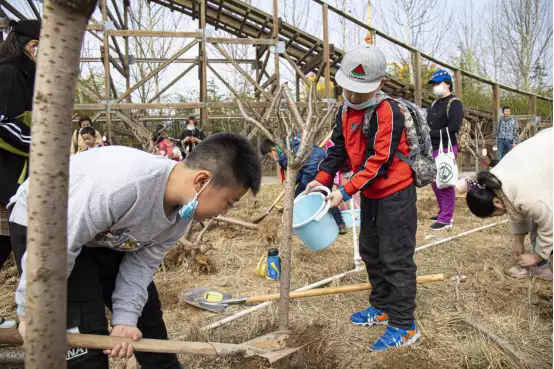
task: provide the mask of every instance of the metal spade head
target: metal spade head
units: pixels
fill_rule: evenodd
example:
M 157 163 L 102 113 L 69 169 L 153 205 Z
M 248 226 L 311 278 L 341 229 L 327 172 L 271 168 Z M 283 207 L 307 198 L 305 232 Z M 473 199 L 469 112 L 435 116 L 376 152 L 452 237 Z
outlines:
M 224 310 L 227 305 L 225 304 L 218 304 L 219 301 L 226 300 L 230 299 L 233 296 L 228 293 L 219 290 L 204 288 L 192 288 L 184 291 L 182 296 L 184 301 L 189 304 L 196 307 L 210 311 L 216 313 L 220 313 Z
M 302 348 L 304 346 L 293 348 L 287 348 L 286 346 L 290 331 L 278 331 L 267 334 L 246 342 L 242 345 L 248 346 L 245 353 L 245 357 L 252 356 L 257 356 L 265 358 L 271 363 L 273 363 L 290 355 Z

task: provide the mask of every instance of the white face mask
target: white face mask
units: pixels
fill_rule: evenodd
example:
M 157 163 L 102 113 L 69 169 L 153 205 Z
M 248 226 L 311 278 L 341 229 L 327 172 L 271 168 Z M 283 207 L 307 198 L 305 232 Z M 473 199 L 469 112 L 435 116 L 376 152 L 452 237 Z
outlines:
M 195 127 L 196 126 L 192 124 L 188 124 L 187 126 L 187 130 L 192 131 L 194 131 Z
M 345 104 L 350 108 L 354 110 L 364 110 L 374 105 L 375 105 L 375 95 L 370 99 L 365 102 L 359 104 L 355 104 L 349 101 L 343 93 L 342 95 L 344 99 Z
M 444 96 L 445 92 L 445 88 L 444 84 L 440 83 L 442 84 L 435 85 L 433 88 L 433 93 L 437 96 L 435 97 L 440 98 Z

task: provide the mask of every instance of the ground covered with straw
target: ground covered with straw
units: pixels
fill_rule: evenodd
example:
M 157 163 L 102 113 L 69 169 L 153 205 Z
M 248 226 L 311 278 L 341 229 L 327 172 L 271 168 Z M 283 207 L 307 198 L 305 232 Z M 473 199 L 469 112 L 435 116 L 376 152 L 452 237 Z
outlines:
M 460 287 L 458 300 L 453 282 L 440 282 L 418 286 L 416 318 L 422 334 L 422 341 L 414 346 L 374 354 L 367 349 L 385 330 L 384 326 L 369 328 L 352 326 L 348 321 L 350 314 L 367 306 L 368 292 L 360 292 L 302 299 L 291 303 L 292 345 L 308 345 L 291 358 L 290 368 L 299 368 L 552 368 L 552 283 L 532 279 L 513 280 L 506 271 L 513 263 L 511 255 L 511 238 L 507 223 L 424 250 L 416 254 L 419 275 L 442 273 L 453 275 L 457 270 L 467 276 L 467 282 Z M 235 296 L 251 295 L 278 292 L 278 283 L 260 278 L 255 272 L 257 262 L 268 248 L 278 244 L 281 215 L 276 211 L 263 221 L 259 231 L 242 229 L 238 226 L 219 224 L 205 234 L 204 244 L 215 247 L 206 253 L 214 267 L 206 268 L 189 255 L 158 272 L 155 277 L 162 301 L 165 319 L 171 339 L 240 343 L 278 329 L 277 304 L 210 331 L 202 331 L 201 327 L 244 309 L 240 306 L 229 307 L 223 314 L 215 314 L 189 306 L 182 301 L 181 294 L 184 289 L 195 287 L 212 287 L 228 291 Z M 310 252 L 296 239 L 293 250 L 293 270 L 292 283 L 294 289 L 352 269 L 352 233 L 340 237 L 334 245 L 321 252 Z M 478 219 L 468 212 L 464 199 L 458 199 L 453 229 L 439 233 L 427 230 L 431 223 L 428 218 L 436 214 L 436 206 L 432 191 L 425 189 L 418 192 L 419 223 L 417 241 L 421 245 L 496 221 Z M 272 368 L 262 360 L 254 358 L 209 358 L 181 356 L 186 368 Z M 278 185 L 265 185 L 262 189 L 257 207 L 247 195 L 228 216 L 249 220 L 263 213 L 282 188 Z M 15 267 L 2 270 L 0 292 L 0 314 L 6 317 L 15 317 L 13 294 L 17 281 Z M 501 338 L 514 354 L 463 321 L 472 322 Z M 367 282 L 365 271 L 332 283 L 332 286 Z M 126 361 L 113 360 L 112 368 L 134 367 Z

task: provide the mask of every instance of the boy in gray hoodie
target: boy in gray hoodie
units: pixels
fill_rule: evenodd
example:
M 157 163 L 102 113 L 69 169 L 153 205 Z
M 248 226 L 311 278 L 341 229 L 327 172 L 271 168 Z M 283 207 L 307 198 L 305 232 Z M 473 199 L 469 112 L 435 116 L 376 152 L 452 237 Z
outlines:
M 222 133 L 205 139 L 183 162 L 178 162 L 130 148 L 114 146 L 93 150 L 71 157 L 70 164 L 68 211 L 68 304 L 67 327 L 75 332 L 126 337 L 135 340 L 142 338 L 167 339 L 167 333 L 153 277 L 168 251 L 183 234 L 191 220 L 201 221 L 224 213 L 249 190 L 255 193 L 260 190 L 261 168 L 257 153 L 245 138 L 231 133 Z M 14 204 L 10 220 L 12 243 L 23 260 L 16 260 L 23 273 L 16 293 L 17 313 L 21 320 L 20 335 L 25 338 L 26 248 L 28 180 L 10 201 Z M 108 357 L 132 357 L 133 346 L 123 342 L 110 350 L 67 350 L 67 368 L 108 369 Z M 182 368 L 174 354 L 137 353 L 136 358 L 143 369 L 173 369 Z M 105 305 L 112 311 L 110 333 L 105 313 Z

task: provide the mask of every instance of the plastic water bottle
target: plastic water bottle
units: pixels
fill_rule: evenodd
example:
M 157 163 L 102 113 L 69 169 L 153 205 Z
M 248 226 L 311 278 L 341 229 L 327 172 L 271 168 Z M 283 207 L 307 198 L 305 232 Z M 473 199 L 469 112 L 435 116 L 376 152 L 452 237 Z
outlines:
M 275 248 L 268 249 L 267 264 L 267 275 L 266 273 L 267 278 L 274 280 L 279 280 L 281 271 L 279 251 Z

